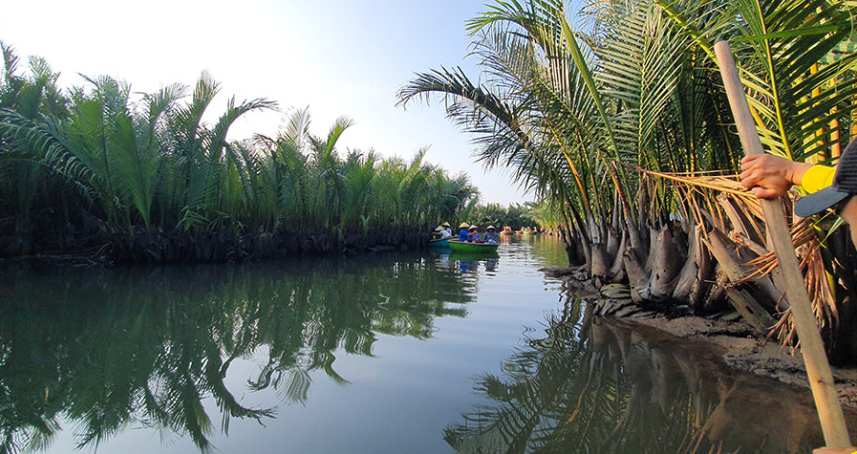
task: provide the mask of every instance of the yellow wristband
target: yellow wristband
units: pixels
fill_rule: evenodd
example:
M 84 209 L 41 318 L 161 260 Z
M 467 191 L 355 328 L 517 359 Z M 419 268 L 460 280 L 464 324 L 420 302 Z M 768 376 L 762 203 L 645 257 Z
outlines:
M 809 193 L 813 193 L 831 185 L 835 174 L 835 167 L 831 167 L 819 165 L 814 165 L 805 172 L 801 180 L 801 186 Z

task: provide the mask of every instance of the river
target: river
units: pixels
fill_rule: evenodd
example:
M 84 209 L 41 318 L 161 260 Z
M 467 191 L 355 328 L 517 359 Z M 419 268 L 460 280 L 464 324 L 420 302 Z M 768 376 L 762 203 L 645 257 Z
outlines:
M 554 237 L 505 238 L 496 257 L 463 257 L 437 252 L 389 252 L 357 257 L 310 258 L 257 263 L 100 269 L 7 266 L 0 270 L 0 452 L 97 452 L 102 454 L 165 453 L 384 453 L 601 452 L 605 453 L 720 452 L 804 452 L 821 442 L 808 393 L 749 375 L 726 372 L 712 352 L 621 322 L 590 317 L 577 292 L 537 269 L 564 265 L 564 251 Z

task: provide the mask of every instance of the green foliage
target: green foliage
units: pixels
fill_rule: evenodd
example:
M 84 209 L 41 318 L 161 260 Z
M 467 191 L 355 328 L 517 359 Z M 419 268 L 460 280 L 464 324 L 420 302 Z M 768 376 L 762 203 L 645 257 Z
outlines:
M 563 0 L 529 0 L 521 2 L 496 1 L 467 25 L 474 38 L 474 53 L 484 69 L 477 85 L 460 68 L 432 70 L 419 75 L 398 94 L 402 104 L 436 95 L 443 96 L 450 117 L 476 136 L 482 147 L 479 158 L 489 166 L 502 165 L 512 168 L 514 179 L 550 202 L 559 219 L 586 240 L 591 222 L 609 216 L 618 188 L 651 200 L 626 206 L 629 220 L 663 218 L 675 209 L 676 197 L 662 181 L 646 188 L 636 172 L 627 172 L 623 164 L 664 172 L 738 171 L 737 137 L 729 128 L 731 118 L 712 51 L 715 39 L 730 38 L 755 110 L 762 141 L 772 152 L 796 159 L 827 158 L 834 147 L 847 141 L 857 87 L 854 80 L 853 21 L 846 2 L 784 0 L 723 2 L 704 0 L 654 1 L 599 0 L 587 3 L 580 11 L 578 26 L 573 28 Z
M 462 219 L 472 224 L 476 224 L 484 228 L 489 225 L 495 226 L 498 232 L 507 226 L 516 231 L 526 227 L 540 226 L 545 227 L 546 225 L 536 219 L 533 215 L 533 210 L 538 205 L 530 203 L 524 204 L 512 204 L 507 207 L 495 204 L 478 205 L 463 213 Z
M 275 138 L 257 136 L 255 143 L 268 159 L 259 159 L 256 164 L 260 167 L 260 191 L 267 192 L 260 206 L 269 207 L 269 218 L 264 220 L 269 225 L 275 226 L 287 223 L 334 228 L 357 226 L 364 228 L 394 224 L 403 225 L 432 225 L 455 216 L 478 194 L 466 176 L 448 177 L 442 169 L 423 162 L 424 149 L 417 153 L 409 164 L 398 158 L 379 160 L 374 151 L 352 150 L 342 159 L 336 149 L 336 141 L 351 124 L 350 120 L 340 118 L 325 138 L 316 137 L 309 133 L 310 119 L 308 109 L 293 112 L 286 128 Z M 270 206 L 275 197 L 280 202 L 275 210 Z
M 430 225 L 452 218 L 479 195 L 465 175 L 450 177 L 440 168 L 423 162 L 424 150 L 420 150 L 409 164 L 397 158 L 382 160 L 372 151 L 348 150 L 343 158 L 336 144 L 353 123 L 347 118 L 338 119 L 325 137 L 312 135 L 309 108 L 292 112 L 284 128 L 274 137 L 259 136 L 239 142 L 228 140 L 231 124 L 248 113 L 277 110 L 275 102 L 260 98 L 241 102 L 229 98 L 225 112 L 208 124 L 209 107 L 220 90 L 219 84 L 204 72 L 191 91 L 183 85 L 170 85 L 152 94 L 133 95 L 128 84 L 109 77 L 86 78 L 87 85 L 62 92 L 56 86 L 58 76 L 41 59 L 31 59 L 30 76 L 20 76 L 14 51 L 0 42 L 6 67 L 0 88 L 0 207 L 5 215 L 0 221 L 0 236 L 13 237 L 25 244 L 6 252 L 26 254 L 35 238 L 51 238 L 43 230 L 45 225 L 70 226 L 66 235 L 72 237 L 95 219 L 102 231 L 115 232 L 206 228 L 236 233 L 263 231 L 284 227 L 329 229 L 341 237 L 347 229 L 395 225 Z

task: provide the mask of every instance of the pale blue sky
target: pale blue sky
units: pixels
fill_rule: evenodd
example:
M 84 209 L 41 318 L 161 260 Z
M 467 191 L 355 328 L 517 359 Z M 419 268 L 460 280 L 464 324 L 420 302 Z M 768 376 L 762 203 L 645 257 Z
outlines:
M 466 20 L 485 9 L 483 0 L 437 0 L 429 2 L 402 0 L 374 0 L 363 2 L 324 0 L 167 1 L 125 2 L 111 0 L 39 1 L 0 0 L 0 39 L 15 48 L 19 56 L 39 55 L 46 58 L 55 71 L 63 73 L 60 82 L 66 86 L 82 83 L 77 74 L 113 76 L 130 82 L 134 91 L 151 92 L 164 85 L 180 82 L 191 86 L 206 69 L 223 88 L 213 112 L 219 114 L 230 95 L 240 100 L 263 96 L 278 101 L 283 109 L 310 107 L 315 135 L 325 135 L 338 116 L 349 116 L 356 124 L 341 137 L 340 148 L 374 149 L 383 156 L 400 156 L 409 160 L 419 148 L 431 145 L 426 160 L 444 167 L 453 174 L 465 171 L 482 192 L 482 201 L 509 204 L 533 199 L 515 189 L 504 171 L 486 172 L 472 160 L 470 139 L 447 119 L 439 98 L 428 107 L 414 102 L 407 111 L 395 106 L 395 94 L 414 74 L 431 68 L 463 66 L 471 77 L 476 78 L 475 59 L 465 59 L 470 41 L 464 28 Z M 274 134 L 283 116 L 277 113 L 252 113 L 233 128 L 232 138 L 247 137 L 251 132 Z

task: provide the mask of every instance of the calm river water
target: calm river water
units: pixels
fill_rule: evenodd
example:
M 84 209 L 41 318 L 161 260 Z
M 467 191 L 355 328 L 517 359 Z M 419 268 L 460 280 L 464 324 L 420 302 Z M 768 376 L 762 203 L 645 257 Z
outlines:
M 196 453 L 207 449 L 220 453 L 527 453 L 806 452 L 821 441 L 807 391 L 796 392 L 770 381 L 726 373 L 712 352 L 619 322 L 591 318 L 575 291 L 538 271 L 540 267 L 565 265 L 564 252 L 554 237 L 519 237 L 502 243 L 497 257 L 463 257 L 438 253 L 381 253 L 363 257 L 311 259 L 230 265 L 100 269 L 2 269 L 0 277 L 0 452 L 28 451 L 55 453 Z

